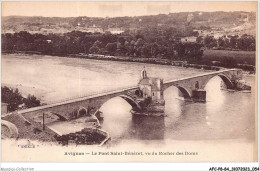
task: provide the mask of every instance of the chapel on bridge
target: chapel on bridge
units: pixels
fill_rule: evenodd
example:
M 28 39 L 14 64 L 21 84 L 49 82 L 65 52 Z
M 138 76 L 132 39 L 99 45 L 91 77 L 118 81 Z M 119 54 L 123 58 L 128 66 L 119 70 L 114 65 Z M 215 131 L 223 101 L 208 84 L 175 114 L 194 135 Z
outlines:
M 163 79 L 158 78 L 154 78 L 148 77 L 147 72 L 145 68 L 145 66 L 141 73 L 141 78 L 138 84 L 138 87 L 141 93 L 141 95 L 144 99 L 150 97 L 151 97 L 152 101 L 152 103 L 158 104 L 164 103 L 163 90 L 162 88 L 163 84 Z

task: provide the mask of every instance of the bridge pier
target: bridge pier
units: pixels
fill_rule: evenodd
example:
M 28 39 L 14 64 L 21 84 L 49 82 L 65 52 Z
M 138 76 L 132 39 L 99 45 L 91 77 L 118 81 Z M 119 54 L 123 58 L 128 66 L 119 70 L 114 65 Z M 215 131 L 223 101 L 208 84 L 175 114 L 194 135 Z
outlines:
M 190 96 L 184 92 L 179 89 L 178 92 L 178 96 L 182 98 L 184 99 L 182 100 L 189 101 L 202 102 L 206 102 L 206 91 L 203 89 L 198 89 L 192 90 L 191 96 Z
M 203 89 L 196 89 L 192 91 L 192 100 L 196 102 L 206 102 L 206 91 Z

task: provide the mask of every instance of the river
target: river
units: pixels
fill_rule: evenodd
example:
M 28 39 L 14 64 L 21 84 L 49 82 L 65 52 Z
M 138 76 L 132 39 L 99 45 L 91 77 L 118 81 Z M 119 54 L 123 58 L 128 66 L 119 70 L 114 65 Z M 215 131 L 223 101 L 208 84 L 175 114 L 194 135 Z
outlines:
M 208 140 L 241 139 L 253 142 L 255 137 L 254 133 L 255 127 L 255 76 L 244 76 L 244 78 L 252 87 L 252 93 L 232 92 L 221 90 L 220 87 L 221 79 L 217 77 L 212 78 L 206 86 L 207 95 L 207 99 L 206 103 L 200 103 L 188 102 L 178 99 L 177 88 L 171 87 L 164 91 L 164 95 L 166 103 L 165 108 L 166 117 L 151 117 L 133 118 L 130 112 L 131 106 L 121 98 L 114 98 L 105 103 L 101 108 L 104 114 L 104 121 L 101 128 L 108 131 L 112 139 L 115 144 L 123 144 L 129 141 L 133 142 L 152 143 L 164 143 L 165 140 Z M 66 99 L 91 94 L 94 92 L 103 92 L 136 85 L 140 77 L 140 71 L 145 67 L 150 77 L 162 77 L 164 81 L 181 78 L 208 72 L 200 69 L 185 68 L 161 65 L 107 61 L 103 61 L 74 58 L 68 58 L 34 55 L 26 55 L 10 54 L 8 55 L 2 55 L 2 85 L 18 88 L 25 96 L 30 93 L 36 95 L 42 102 L 47 103 L 57 102 Z M 64 125 L 56 124 L 49 126 L 61 132 L 70 132 L 84 127 L 84 123 L 66 122 L 66 129 Z

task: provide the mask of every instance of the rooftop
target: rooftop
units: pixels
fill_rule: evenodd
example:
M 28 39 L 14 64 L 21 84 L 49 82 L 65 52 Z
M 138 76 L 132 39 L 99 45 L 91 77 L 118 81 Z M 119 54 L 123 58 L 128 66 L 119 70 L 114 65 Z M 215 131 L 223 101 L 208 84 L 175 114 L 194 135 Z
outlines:
M 141 79 L 139 82 L 139 84 L 144 85 L 152 85 L 150 78 L 143 78 L 145 79 Z
M 151 86 L 151 89 L 154 90 L 160 90 L 160 88 L 159 88 L 157 83 L 159 79 L 160 82 L 160 78 L 148 78 L 150 77 L 142 79 L 139 81 L 139 85 L 147 85 Z

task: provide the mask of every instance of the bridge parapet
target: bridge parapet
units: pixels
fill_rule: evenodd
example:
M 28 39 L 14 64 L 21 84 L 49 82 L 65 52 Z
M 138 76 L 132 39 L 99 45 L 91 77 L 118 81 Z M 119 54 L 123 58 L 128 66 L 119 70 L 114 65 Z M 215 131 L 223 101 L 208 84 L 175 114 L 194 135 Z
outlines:
M 42 113 L 47 113 L 57 115 L 57 113 L 59 117 L 63 117 L 63 119 L 65 119 L 70 120 L 78 117 L 78 110 L 83 107 L 87 109 L 89 113 L 95 113 L 95 111 L 99 109 L 105 102 L 112 98 L 124 95 L 124 99 L 133 104 L 130 105 L 134 105 L 135 104 L 131 102 L 132 97 L 131 99 L 130 93 L 132 94 L 138 88 L 136 87 L 128 87 L 128 88 L 116 90 L 117 91 L 111 91 L 97 94 L 93 94 L 85 97 L 80 97 L 76 99 L 70 100 L 65 101 L 47 105 L 36 107 L 19 111 L 17 112 L 25 117 L 25 118 L 32 119 L 37 115 L 42 115 Z
M 235 89 L 237 81 L 242 79 L 242 70 L 240 69 L 227 69 L 225 70 L 207 73 L 189 77 L 168 81 L 164 83 L 163 88 L 165 90 L 169 87 L 174 86 L 178 88 L 179 90 L 179 95 L 185 98 L 186 99 L 193 98 L 195 92 L 195 95 L 199 95 L 196 92 L 197 89 L 200 93 L 204 89 L 209 80 L 214 77 L 217 76 L 221 77 L 227 88 L 231 89 Z

